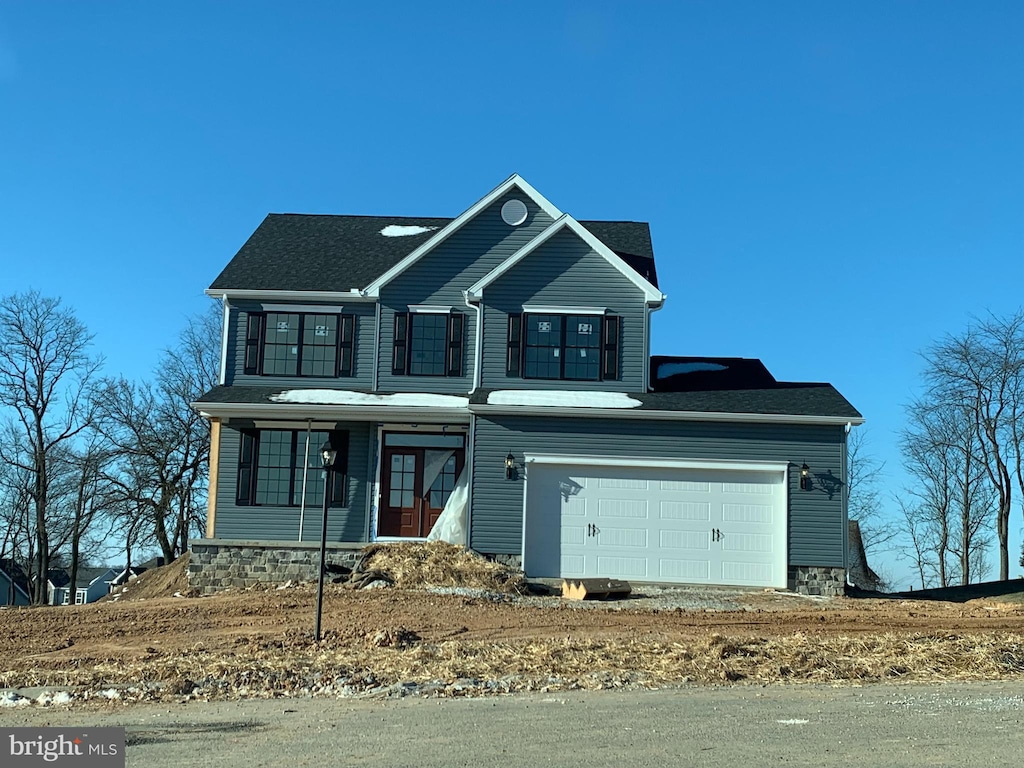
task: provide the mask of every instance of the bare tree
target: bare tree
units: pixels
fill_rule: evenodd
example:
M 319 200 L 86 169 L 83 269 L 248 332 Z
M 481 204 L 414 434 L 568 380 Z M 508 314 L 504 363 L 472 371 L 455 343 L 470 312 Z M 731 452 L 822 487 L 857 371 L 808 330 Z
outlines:
M 899 527 L 891 520 L 886 517 L 879 483 L 884 471 L 884 464 L 870 450 L 867 431 L 858 428 L 850 433 L 847 444 L 847 502 L 849 519 L 858 521 L 865 552 L 870 555 L 885 547 L 899 534 Z
M 202 512 L 208 473 L 210 438 L 209 425 L 189 405 L 216 383 L 219 362 L 220 316 L 211 312 L 191 319 L 175 347 L 166 350 L 162 358 L 156 384 L 136 384 L 122 379 L 104 381 L 99 427 L 118 456 L 117 471 L 111 475 L 124 515 L 135 515 L 129 527 L 143 541 L 152 540 L 168 562 L 186 550 L 190 533 L 202 528 Z
M 1021 441 L 1024 428 L 1021 404 L 1024 400 L 1024 310 L 1006 319 L 991 316 L 983 321 L 975 321 L 959 336 L 948 336 L 925 353 L 926 364 L 927 401 L 956 407 L 966 415 L 977 442 L 976 461 L 987 476 L 996 498 L 996 531 L 998 543 L 1000 580 L 1009 577 L 1009 519 L 1012 509 L 1014 490 L 1024 478 L 1021 454 Z
M 101 365 L 101 359 L 90 354 L 92 337 L 70 309 L 62 307 L 60 300 L 41 296 L 37 291 L 31 291 L 0 298 L 0 404 L 13 413 L 12 422 L 22 440 L 14 447 L 0 442 L 0 461 L 30 474 L 35 534 L 35 573 L 33 601 L 40 604 L 46 602 L 46 578 L 51 548 L 48 520 L 52 474 L 55 455 L 92 423 L 94 412 L 89 393 L 91 382 Z

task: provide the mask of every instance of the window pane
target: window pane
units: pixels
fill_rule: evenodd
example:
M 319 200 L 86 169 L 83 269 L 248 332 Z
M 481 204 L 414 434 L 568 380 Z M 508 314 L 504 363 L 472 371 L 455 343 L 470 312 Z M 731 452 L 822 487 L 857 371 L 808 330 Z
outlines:
M 412 336 L 410 340 L 410 375 L 444 375 L 446 371 L 445 363 L 446 359 L 448 315 L 442 314 L 424 314 L 416 313 L 412 315 L 411 326 Z

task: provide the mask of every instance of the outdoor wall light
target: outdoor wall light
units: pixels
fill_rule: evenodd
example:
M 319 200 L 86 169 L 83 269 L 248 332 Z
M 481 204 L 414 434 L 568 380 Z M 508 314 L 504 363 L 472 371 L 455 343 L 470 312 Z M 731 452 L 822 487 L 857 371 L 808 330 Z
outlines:
M 512 480 L 515 467 L 515 458 L 510 451 L 505 458 L 505 472 L 506 480 Z
M 810 489 L 810 468 L 805 462 L 800 469 L 800 488 L 805 491 Z
M 325 442 L 321 448 L 321 455 L 323 468 L 328 470 L 332 467 L 337 456 L 337 451 L 333 448 L 329 442 Z

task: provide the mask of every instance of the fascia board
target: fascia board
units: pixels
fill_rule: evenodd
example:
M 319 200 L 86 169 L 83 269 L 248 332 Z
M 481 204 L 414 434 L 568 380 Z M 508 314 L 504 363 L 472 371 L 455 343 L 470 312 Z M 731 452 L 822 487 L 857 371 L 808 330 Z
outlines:
M 514 174 L 478 201 L 395 265 L 367 286 L 364 293 L 369 296 L 377 297 L 381 288 L 407 269 L 461 228 L 479 213 L 516 186 L 548 215 L 556 219 L 563 214 L 519 175 Z
M 205 418 L 237 418 L 301 420 L 352 421 L 405 421 L 431 423 L 443 423 L 453 421 L 468 423 L 470 414 L 466 408 L 402 407 L 389 407 L 300 404 L 232 403 L 197 403 L 190 403 L 192 408 Z
M 665 300 L 665 295 L 637 273 L 607 246 L 570 215 L 566 214 L 560 217 L 536 237 L 469 288 L 469 293 L 472 298 L 479 300 L 484 289 L 510 270 L 526 257 L 564 228 L 568 228 L 625 277 L 643 292 L 648 303 L 659 304 Z
M 334 302 L 339 301 L 354 302 L 352 301 L 375 302 L 377 298 L 365 296 L 357 288 L 347 292 L 302 291 L 263 290 L 236 289 L 207 289 L 204 294 L 216 298 L 225 298 L 229 301 L 234 299 L 247 300 L 275 301 L 299 301 L 303 302 L 326 301 Z
M 850 424 L 858 426 L 864 423 L 864 418 L 790 414 L 774 414 L 707 412 L 593 408 L 514 406 L 479 404 L 472 404 L 468 407 L 472 413 L 483 416 L 500 415 L 558 416 L 576 418 L 609 418 L 639 420 L 685 421 L 699 421 L 784 424 L 806 424 L 843 426 Z

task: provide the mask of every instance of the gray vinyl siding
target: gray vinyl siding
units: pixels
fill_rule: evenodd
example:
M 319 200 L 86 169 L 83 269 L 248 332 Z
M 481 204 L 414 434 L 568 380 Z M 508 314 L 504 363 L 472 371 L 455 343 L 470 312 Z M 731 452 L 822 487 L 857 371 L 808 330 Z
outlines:
M 476 325 L 476 312 L 465 305 L 463 292 L 521 248 L 552 223 L 552 219 L 524 195 L 516 190 L 494 202 L 433 250 L 385 286 L 380 293 L 381 316 L 378 390 L 383 391 L 411 391 L 441 393 L 466 393 L 472 388 Z M 392 375 L 392 362 L 395 313 L 407 311 L 410 305 L 437 305 L 450 306 L 464 313 L 463 372 L 462 377 Z M 501 206 L 511 198 L 521 199 L 528 207 L 528 216 L 524 223 L 514 228 L 505 224 L 500 215 Z
M 240 445 L 240 430 L 245 424 L 231 424 L 221 428 L 217 498 L 214 538 L 230 539 L 295 541 L 299 539 L 300 508 L 283 506 L 238 506 L 236 502 L 238 465 Z M 367 495 L 371 473 L 371 439 L 376 440 L 375 426 L 367 423 L 338 422 L 337 429 L 349 431 L 348 492 L 348 507 L 330 508 L 328 518 L 328 542 L 365 542 L 367 526 Z M 304 509 L 302 541 L 319 541 L 322 521 L 322 505 L 317 504 Z M 310 471 L 307 483 L 323 483 L 321 471 Z
M 471 519 L 471 548 L 488 554 L 521 554 L 523 526 L 523 481 L 505 479 L 505 455 L 511 452 L 520 468 L 526 453 L 789 462 L 789 519 L 788 554 L 790 565 L 844 567 L 846 516 L 843 502 L 844 490 L 838 481 L 844 477 L 843 452 L 846 431 L 841 427 L 819 426 L 528 417 L 476 418 Z M 807 462 L 815 478 L 813 491 L 800 491 L 798 467 Z
M 642 392 L 646 359 L 644 325 L 646 321 L 645 298 L 642 291 L 571 231 L 563 230 L 542 245 L 483 291 L 484 337 L 482 355 L 482 388 L 606 390 Z M 571 381 L 510 377 L 506 375 L 508 314 L 522 312 L 524 304 L 603 307 L 621 318 L 620 353 L 620 379 L 613 381 Z
M 262 311 L 262 303 L 257 301 L 234 301 L 230 308 L 225 385 L 274 386 L 302 388 L 319 387 L 368 391 L 372 388 L 375 318 L 376 304 L 369 302 L 358 302 L 342 303 L 343 313 L 355 315 L 355 333 L 353 355 L 353 377 L 313 377 L 246 375 L 244 371 L 244 354 L 249 313 Z M 274 301 L 275 304 L 294 303 Z

